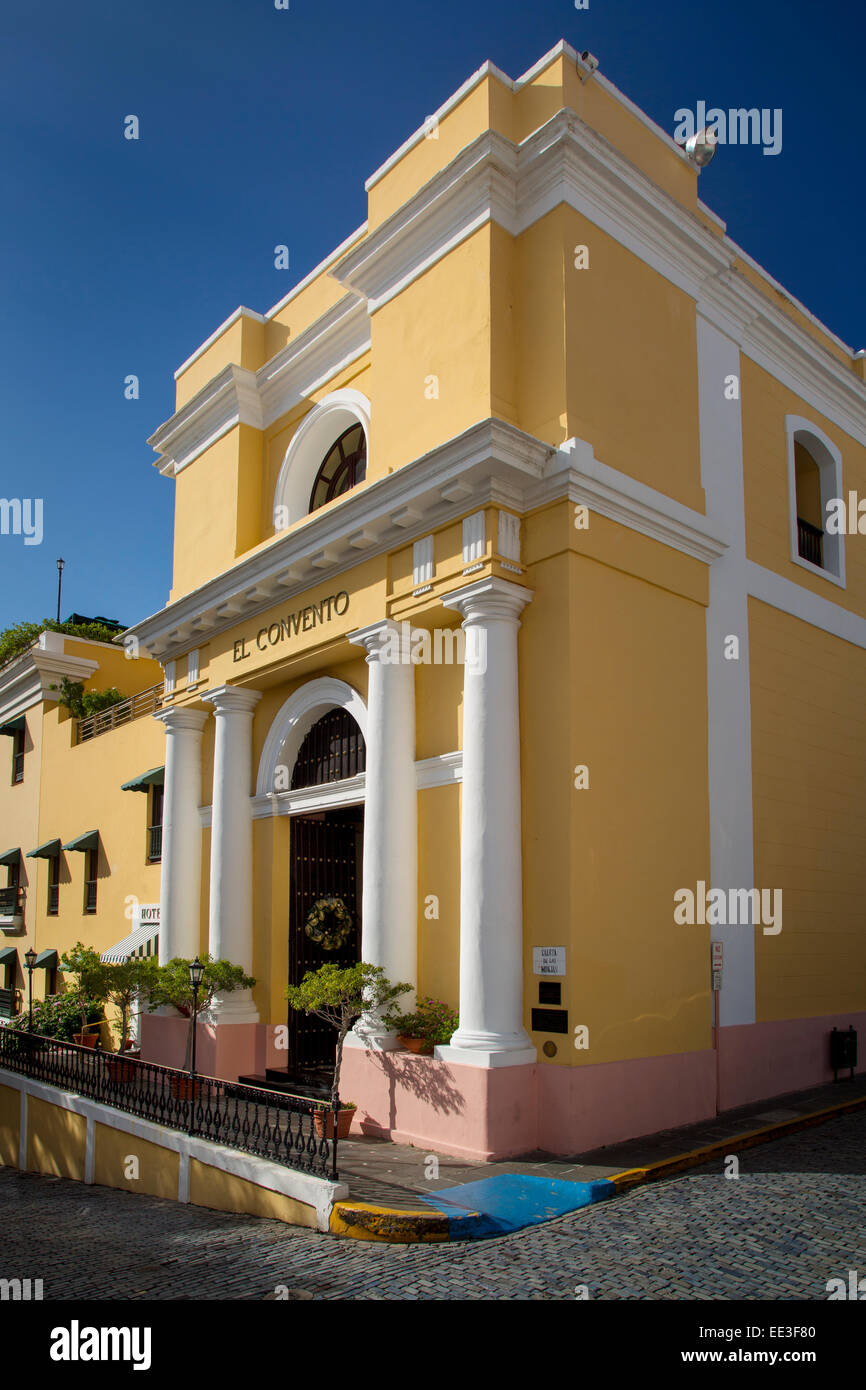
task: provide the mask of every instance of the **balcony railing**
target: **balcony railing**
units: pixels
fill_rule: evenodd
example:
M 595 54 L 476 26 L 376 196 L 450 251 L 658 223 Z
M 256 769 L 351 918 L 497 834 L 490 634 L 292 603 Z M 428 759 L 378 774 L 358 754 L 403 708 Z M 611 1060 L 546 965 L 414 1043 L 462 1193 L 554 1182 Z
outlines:
M 798 552 L 800 557 L 819 567 L 823 567 L 823 531 L 819 528 L 799 517 L 797 521 L 798 531 Z
M 97 880 L 85 880 L 85 912 L 90 913 L 95 913 L 97 908 Z
M 56 915 L 59 911 L 59 884 L 49 884 L 48 891 L 48 906 L 47 910 L 49 915 Z
M 325 1106 L 307 1099 L 198 1075 L 194 1077 L 174 1069 L 6 1028 L 0 1030 L 0 1066 L 162 1125 L 263 1157 L 291 1168 L 337 1180 L 337 1139 L 325 1137 L 327 1115 L 332 1114 L 334 1134 L 339 1103 Z M 316 1131 L 315 1114 L 323 1115 L 321 1136 Z
M 161 683 L 148 688 L 102 711 L 83 719 L 76 720 L 74 740 L 77 745 L 122 725 L 144 716 L 153 714 L 162 707 L 164 687 Z
M 153 862 L 161 861 L 162 837 L 162 824 L 148 827 L 149 846 L 148 849 L 148 861 Z
M 19 913 L 22 890 L 18 885 L 0 888 L 0 916 L 5 917 L 13 916 Z
M 22 783 L 24 779 L 24 751 L 16 751 L 13 755 L 12 784 Z

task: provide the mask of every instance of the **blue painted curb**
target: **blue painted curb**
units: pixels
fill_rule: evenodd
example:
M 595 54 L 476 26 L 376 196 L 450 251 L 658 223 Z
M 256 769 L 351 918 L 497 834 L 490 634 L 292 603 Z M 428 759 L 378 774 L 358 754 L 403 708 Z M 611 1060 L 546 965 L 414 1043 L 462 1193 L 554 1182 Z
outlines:
M 449 1235 L 451 1239 L 482 1239 L 506 1234 L 545 1222 L 615 1196 L 617 1187 L 610 1179 L 600 1179 L 589 1182 L 571 1182 L 524 1174 L 503 1174 L 438 1191 L 434 1194 L 420 1196 L 422 1201 L 442 1211 L 449 1219 Z

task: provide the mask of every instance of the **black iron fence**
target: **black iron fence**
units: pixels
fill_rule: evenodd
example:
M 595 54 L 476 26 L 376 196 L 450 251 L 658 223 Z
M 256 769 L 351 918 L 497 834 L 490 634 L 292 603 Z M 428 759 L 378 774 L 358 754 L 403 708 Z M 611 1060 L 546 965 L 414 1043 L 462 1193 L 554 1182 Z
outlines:
M 236 1083 L 182 1072 L 160 1065 L 3 1027 L 0 1031 L 0 1067 L 67 1090 L 175 1130 L 241 1150 L 317 1176 L 337 1179 L 337 1113 L 339 1107 Z

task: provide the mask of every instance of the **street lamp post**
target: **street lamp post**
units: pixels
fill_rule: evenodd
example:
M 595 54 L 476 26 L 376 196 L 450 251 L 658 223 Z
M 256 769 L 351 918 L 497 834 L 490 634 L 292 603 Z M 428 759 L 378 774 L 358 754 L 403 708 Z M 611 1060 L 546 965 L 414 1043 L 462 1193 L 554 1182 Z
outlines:
M 190 1074 L 191 1088 L 190 1119 L 190 1133 L 193 1133 L 195 1106 L 195 1085 L 198 995 L 202 982 L 204 971 L 204 964 L 197 957 L 189 966 L 189 979 L 193 994 L 192 1035 Z
M 29 1032 L 33 1033 L 33 996 L 32 992 L 33 972 L 37 958 L 37 954 L 31 946 L 24 955 L 25 962 L 28 972 L 29 994 Z
M 61 602 L 62 580 L 62 575 L 65 564 L 65 560 L 59 557 L 57 561 L 58 577 L 57 606 L 57 622 L 60 623 L 61 619 Z

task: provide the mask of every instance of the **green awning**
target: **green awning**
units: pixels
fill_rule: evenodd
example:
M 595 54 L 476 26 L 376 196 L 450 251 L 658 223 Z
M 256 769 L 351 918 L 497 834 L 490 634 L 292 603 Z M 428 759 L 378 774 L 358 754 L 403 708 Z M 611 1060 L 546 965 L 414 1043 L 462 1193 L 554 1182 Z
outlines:
M 64 851 L 77 851 L 84 852 L 97 849 L 99 845 L 99 834 L 98 830 L 94 830 L 78 837 L 72 840 L 63 846 Z
M 0 734 L 12 736 L 16 733 L 25 730 L 25 717 L 22 715 L 1 725 L 0 726 Z
M 150 769 L 134 779 L 122 785 L 120 789 L 147 792 L 149 787 L 157 785 L 162 786 L 164 782 L 164 766 Z
M 13 867 L 20 864 L 21 856 L 20 848 L 16 847 L 7 851 L 2 855 L 0 855 L 0 866 Z
M 58 966 L 58 953 L 56 949 L 52 948 L 40 952 L 34 964 L 34 969 L 56 969 Z
M 61 843 L 60 839 L 53 839 L 43 844 L 27 854 L 27 857 L 50 859 L 58 857 L 61 850 Z
M 16 947 L 10 946 L 11 947 L 0 948 L 0 966 L 4 966 L 15 967 L 17 964 L 18 952 Z

